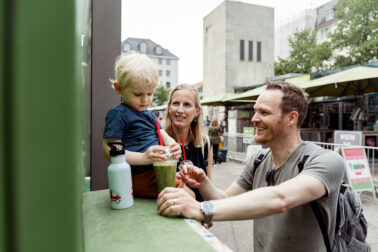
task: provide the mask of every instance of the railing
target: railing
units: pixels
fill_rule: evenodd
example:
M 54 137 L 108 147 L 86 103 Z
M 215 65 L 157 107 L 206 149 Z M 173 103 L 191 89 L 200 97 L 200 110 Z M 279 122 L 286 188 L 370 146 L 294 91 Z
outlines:
M 245 160 L 247 152 L 248 146 L 253 145 L 260 145 L 262 144 L 257 143 L 253 140 L 249 134 L 226 132 L 223 134 L 224 138 L 224 143 L 223 148 L 227 148 L 227 158 L 233 160 L 239 161 L 241 162 Z M 338 148 L 345 147 L 355 147 L 364 149 L 368 160 L 371 173 L 374 182 L 374 186 L 378 188 L 378 181 L 374 181 L 375 170 L 378 169 L 378 159 L 376 158 L 378 155 L 378 147 L 360 146 L 354 146 L 338 144 L 331 143 L 317 142 L 312 142 L 326 149 L 329 149 L 339 151 Z M 263 145 L 262 148 L 265 148 L 267 146 Z

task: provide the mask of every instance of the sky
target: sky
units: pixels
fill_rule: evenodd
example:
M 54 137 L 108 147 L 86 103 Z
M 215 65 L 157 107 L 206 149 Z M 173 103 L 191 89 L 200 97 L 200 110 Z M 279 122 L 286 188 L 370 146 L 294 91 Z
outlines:
M 203 80 L 203 19 L 207 15 L 214 9 L 221 4 L 224 0 L 122 0 L 122 32 L 121 37 L 122 41 L 129 37 L 149 39 L 160 45 L 175 55 L 179 57 L 178 74 L 178 83 L 187 83 L 192 84 L 197 83 Z M 317 7 L 331 0 L 246 0 L 238 2 L 250 3 L 275 8 L 275 27 L 283 22 L 294 19 L 295 15 L 305 9 Z

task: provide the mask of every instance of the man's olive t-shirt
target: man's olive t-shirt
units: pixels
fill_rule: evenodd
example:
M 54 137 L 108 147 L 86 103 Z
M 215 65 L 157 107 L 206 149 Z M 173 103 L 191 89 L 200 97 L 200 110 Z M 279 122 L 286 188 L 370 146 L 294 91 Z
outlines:
M 254 220 L 253 237 L 254 235 L 254 251 L 267 251 L 271 252 L 276 251 L 326 251 L 320 228 L 316 220 L 316 218 L 309 204 L 305 204 L 279 214 L 274 215 Z M 332 243 L 335 230 L 337 203 L 339 188 L 344 172 L 344 162 L 340 155 L 333 151 L 323 149 L 311 143 L 303 142 L 297 148 L 289 157 L 284 164 L 277 168 L 274 175 L 275 186 L 298 175 L 299 170 L 297 165 L 304 155 L 310 155 L 306 162 L 303 170 L 301 174 L 311 176 L 321 181 L 324 185 L 327 191 L 326 195 L 316 201 L 321 207 L 321 212 L 328 231 L 329 239 Z M 253 178 L 252 171 L 254 166 L 253 163 L 258 154 L 254 154 L 247 156 L 242 172 L 236 180 L 236 183 L 244 189 L 249 190 L 268 186 L 265 177 L 269 169 L 273 168 L 270 151 L 255 172 L 255 178 Z

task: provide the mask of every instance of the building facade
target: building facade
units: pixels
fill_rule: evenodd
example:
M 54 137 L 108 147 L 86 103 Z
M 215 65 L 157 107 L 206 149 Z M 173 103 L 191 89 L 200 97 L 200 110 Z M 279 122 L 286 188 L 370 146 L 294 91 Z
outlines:
M 122 51 L 124 53 L 131 51 L 137 51 L 141 53 L 145 54 L 149 57 L 156 63 L 159 76 L 159 85 L 162 85 L 166 88 L 174 89 L 178 82 L 178 62 L 179 58 L 173 54 L 168 50 L 164 48 L 160 45 L 154 42 L 149 39 L 133 38 L 128 38 L 121 43 Z
M 275 60 L 278 60 L 278 57 L 285 59 L 289 57 L 290 49 L 291 51 L 288 40 L 290 36 L 292 37 L 297 30 L 301 31 L 305 29 L 310 29 L 316 32 L 316 40 L 318 44 L 320 44 L 326 41 L 330 41 L 329 34 L 333 32 L 336 28 L 338 23 L 338 19 L 336 19 L 334 15 L 336 10 L 335 7 L 337 0 L 332 0 L 316 8 L 311 9 L 307 9 L 298 13 L 289 20 L 283 22 L 276 28 L 275 33 Z M 324 69 L 330 69 L 333 61 L 325 61 L 323 65 Z M 342 52 L 335 52 L 338 54 L 347 55 L 346 51 Z
M 273 8 L 226 0 L 206 16 L 204 17 L 203 28 L 203 51 L 204 55 L 203 68 L 203 97 L 206 98 L 225 92 L 234 92 L 235 87 L 242 87 L 251 86 L 263 83 L 274 76 L 274 10 Z M 223 109 L 214 108 L 214 116 L 212 111 L 205 111 L 205 116 L 208 112 L 212 118 L 222 119 L 222 114 Z
M 203 29 L 204 33 L 204 81 L 203 86 L 204 98 L 225 92 L 234 92 L 234 87 L 249 86 L 262 83 L 274 76 L 274 8 L 232 1 L 225 1 L 204 18 L 204 25 Z
M 319 44 L 324 42 L 326 41 L 330 41 L 329 34 L 335 31 L 339 22 L 339 20 L 335 18 L 334 14 L 336 10 L 335 7 L 337 0 L 333 0 L 331 1 L 326 3 L 316 8 L 317 16 L 315 27 L 317 43 Z M 323 62 L 323 65 L 324 69 L 330 69 L 333 64 L 332 59 L 331 61 L 327 61 Z M 349 53 L 346 51 L 336 51 L 335 54 L 340 55 L 346 55 Z
M 281 22 L 275 30 L 275 60 L 278 60 L 279 57 L 284 59 L 288 59 L 291 48 L 287 39 L 291 36 L 292 38 L 296 31 L 301 31 L 307 29 L 315 30 L 315 25 L 317 18 L 317 13 L 315 9 L 307 9 L 300 12 L 291 18 L 283 22 Z

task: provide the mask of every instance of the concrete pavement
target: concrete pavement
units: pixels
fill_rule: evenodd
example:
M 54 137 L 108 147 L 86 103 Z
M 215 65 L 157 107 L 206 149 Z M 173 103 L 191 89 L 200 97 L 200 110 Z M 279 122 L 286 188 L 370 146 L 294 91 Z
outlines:
M 230 248 L 234 251 L 238 252 L 253 251 L 253 220 L 248 220 L 246 221 L 236 221 L 214 222 L 214 226 L 209 230 Z M 365 192 L 361 195 L 361 199 L 364 209 L 364 213 L 369 225 L 367 239 L 371 246 L 371 251 L 378 251 L 378 204 L 374 200 L 371 192 Z M 242 167 L 242 163 L 229 162 L 225 162 L 216 167 L 213 168 L 213 182 L 218 188 L 225 189 L 233 182 L 238 175 Z M 374 173 L 378 175 L 378 172 Z

